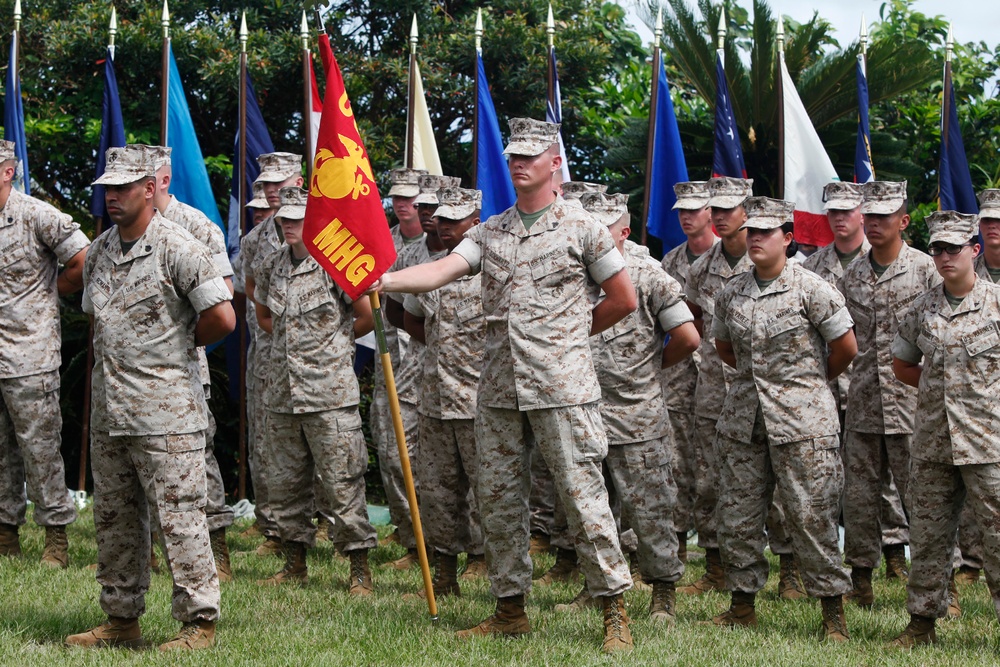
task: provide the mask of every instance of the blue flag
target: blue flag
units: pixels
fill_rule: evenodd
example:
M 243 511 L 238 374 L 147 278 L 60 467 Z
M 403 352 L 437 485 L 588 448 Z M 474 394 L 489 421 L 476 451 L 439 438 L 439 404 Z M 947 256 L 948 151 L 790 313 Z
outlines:
M 196 135 L 177 66 L 171 46 L 169 52 L 168 106 L 167 144 L 172 150 L 171 160 L 172 168 L 171 192 L 179 200 L 201 211 L 225 232 L 226 228 L 223 224 L 210 184 L 204 159 Z
M 549 66 L 552 72 L 553 82 L 553 96 L 554 100 L 547 100 L 546 109 L 546 122 L 562 124 L 561 95 L 558 77 L 558 71 L 556 55 L 554 48 L 550 48 L 550 61 Z M 565 146 L 560 129 L 559 136 L 559 149 L 562 160 L 561 172 L 562 176 L 562 181 L 566 182 L 571 180 Z
M 979 209 L 964 148 L 957 111 L 953 84 L 950 70 L 946 70 L 942 100 L 942 126 L 941 130 L 942 142 L 939 166 L 939 206 L 941 210 L 952 210 L 968 214 L 978 214 Z
M 858 124 L 856 148 L 854 167 L 854 183 L 865 183 L 875 180 L 870 142 L 869 119 L 869 99 L 867 82 L 864 64 L 864 56 L 859 55 L 856 71 L 858 106 Z
M 483 220 L 500 213 L 512 206 L 515 200 L 515 192 L 510 178 L 502 143 L 498 121 L 489 88 L 481 55 L 477 55 L 478 78 L 477 103 L 478 114 L 477 123 L 478 130 L 477 143 L 477 182 L 475 187 L 483 192 L 481 216 Z
M 240 137 L 238 128 L 234 143 L 232 184 L 228 220 L 227 249 L 231 260 L 238 256 L 242 231 L 250 225 L 241 226 L 239 219 L 239 185 L 241 176 L 245 178 L 245 203 L 252 199 L 252 184 L 259 175 L 260 171 L 257 159 L 261 154 L 274 152 L 274 147 L 257 102 L 255 93 L 248 71 L 246 85 L 246 97 L 247 101 L 246 116 L 246 164 L 241 166 L 239 159 L 239 149 Z M 247 211 L 248 218 L 253 211 Z
M 722 60 L 721 55 L 717 55 L 716 80 L 716 101 L 714 131 L 714 150 L 712 171 L 714 176 L 724 176 L 740 178 L 747 178 L 746 170 L 741 148 L 739 135 L 731 103 L 729 91 Z
M 104 89 L 102 105 L 102 120 L 99 151 L 97 157 L 96 178 L 104 174 L 106 163 L 106 153 L 109 147 L 122 147 L 126 145 L 126 139 L 112 54 L 108 48 L 104 64 Z M 93 187 L 91 210 L 92 215 L 103 220 L 105 229 L 113 224 L 107 215 L 105 207 L 104 186 L 98 185 Z
M 30 194 L 30 190 L 24 116 L 20 85 L 19 73 L 14 65 L 17 46 L 18 32 L 13 31 L 5 89 L 4 122 L 4 140 L 15 142 L 15 153 L 18 161 L 13 186 L 26 194 Z
M 653 151 L 647 224 L 649 234 L 661 240 L 665 252 L 683 243 L 687 239 L 680 226 L 678 212 L 672 208 L 677 201 L 673 187 L 676 183 L 687 181 L 688 177 L 684 154 L 665 69 L 661 60 L 658 85 L 656 117 L 649 120 L 655 123 L 653 145 L 648 149 Z

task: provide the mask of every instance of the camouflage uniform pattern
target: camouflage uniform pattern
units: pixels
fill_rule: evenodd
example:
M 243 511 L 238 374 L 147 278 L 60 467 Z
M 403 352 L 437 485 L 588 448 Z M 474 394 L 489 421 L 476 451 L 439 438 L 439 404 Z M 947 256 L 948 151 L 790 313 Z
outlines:
M 752 270 L 753 264 L 745 253 L 734 268 L 730 268 L 720 241 L 691 265 L 686 286 L 687 300 L 701 307 L 703 314 L 703 326 L 700 347 L 696 353 L 700 358 L 694 397 L 693 434 L 695 494 L 693 518 L 698 535 L 698 545 L 703 548 L 718 548 L 716 507 L 718 498 L 719 463 L 715 450 L 716 424 L 725 399 L 731 369 L 725 367 L 715 348 L 712 326 L 715 310 L 715 301 L 728 282 L 735 276 Z
M 761 292 L 751 272 L 732 279 L 717 300 L 713 328 L 715 339 L 731 342 L 738 363 L 718 423 L 717 449 L 722 468 L 719 498 L 719 537 L 728 590 L 756 592 L 766 584 L 768 568 L 764 553 L 764 525 L 776 487 L 786 520 L 784 524 L 807 591 L 817 597 L 839 596 L 850 590 L 850 579 L 840 560 L 837 521 L 844 480 L 843 466 L 839 453 L 839 419 L 835 400 L 826 378 L 827 344 L 849 332 L 853 324 L 842 296 L 833 287 L 797 263 L 788 262 L 778 277 Z
M 34 504 L 34 520 L 42 526 L 66 525 L 76 519 L 76 510 L 67 493 L 63 460 L 60 452 L 62 420 L 59 402 L 59 376 L 61 336 L 57 282 L 58 263 L 68 261 L 90 243 L 72 219 L 51 206 L 12 189 L 0 214 L 0 469 L 3 481 L 0 485 L 0 524 L 23 525 L 26 514 L 26 501 L 29 496 Z
M 586 537 L 577 550 L 590 592 L 595 595 L 616 595 L 632 585 L 627 564 L 621 552 L 600 465 L 607 452 L 607 439 L 597 404 L 600 394 L 588 339 L 592 309 L 597 300 L 600 284 L 625 267 L 608 231 L 581 208 L 570 207 L 558 196 L 547 212 L 526 231 L 514 207 L 467 231 L 461 244 L 453 252 L 468 260 L 472 274 L 482 273 L 483 308 L 486 320 L 485 354 L 478 395 L 476 434 L 480 458 L 479 500 L 492 592 L 497 597 L 525 594 L 531 587 L 532 564 L 528 555 L 529 529 L 530 448 L 534 443 L 551 471 L 557 496 L 564 505 L 572 533 Z
M 975 273 L 980 277 L 991 283 L 995 282 L 988 269 L 990 268 L 986 261 L 985 254 L 981 254 L 975 258 Z
M 912 437 L 916 390 L 898 381 L 893 374 L 891 348 L 900 320 L 913 301 L 929 288 L 941 282 L 929 256 L 904 244 L 895 260 L 879 279 L 872 268 L 868 253 L 862 254 L 848 266 L 838 285 L 854 321 L 859 350 L 852 366 L 845 425 L 845 496 L 844 500 L 845 558 L 849 564 L 860 567 L 875 567 L 879 564 L 883 520 L 880 501 L 882 482 L 890 469 L 905 510 L 908 504 L 907 491 L 910 442 Z
M 661 381 L 665 403 L 673 434 L 671 457 L 672 472 L 678 489 L 678 500 L 673 513 L 674 527 L 676 532 L 687 532 L 695 528 L 694 509 L 696 495 L 695 462 L 697 457 L 694 445 L 694 395 L 700 361 L 700 350 L 671 367 L 661 371 Z M 665 255 L 662 261 L 662 268 L 680 284 L 685 295 L 688 275 L 692 261 L 688 256 L 688 245 L 686 241 Z M 718 239 L 714 237 L 714 243 L 718 243 Z
M 635 288 L 638 302 L 638 309 L 610 328 L 590 339 L 602 393 L 601 414 L 609 441 L 609 451 L 605 464 L 620 501 L 622 523 L 633 529 L 637 539 L 639 564 L 644 577 L 659 581 L 678 581 L 684 568 L 677 555 L 678 545 L 676 530 L 664 517 L 670 515 L 676 504 L 676 487 L 670 467 L 672 433 L 660 381 L 662 352 L 667 331 L 693 320 L 679 283 L 668 275 L 643 247 L 626 240 L 624 250 L 627 270 Z
M 289 249 L 271 254 L 257 275 L 257 294 L 273 315 L 271 366 L 273 375 L 266 398 L 268 416 L 270 504 L 282 541 L 300 542 L 313 547 L 316 529 L 312 521 L 317 499 L 314 490 L 317 474 L 325 492 L 325 509 L 334 519 L 330 539 L 342 552 L 376 546 L 376 533 L 367 518 L 364 473 L 367 467 L 367 453 L 358 406 L 361 393 L 353 369 L 354 344 L 352 311 L 349 299 L 310 256 L 294 266 Z
M 104 232 L 91 246 L 84 268 L 83 310 L 94 318 L 94 366 L 92 376 L 92 466 L 95 482 L 95 518 L 98 546 L 98 582 L 102 585 L 101 606 L 108 615 L 132 618 L 142 614 L 148 585 L 149 521 L 159 526 L 174 582 L 172 616 L 183 622 L 218 619 L 219 591 L 205 513 L 204 431 L 208 425 L 203 389 L 198 375 L 194 331 L 198 313 L 232 298 L 219 271 L 204 246 L 181 228 L 155 213 L 144 234 L 123 258 L 117 227 Z

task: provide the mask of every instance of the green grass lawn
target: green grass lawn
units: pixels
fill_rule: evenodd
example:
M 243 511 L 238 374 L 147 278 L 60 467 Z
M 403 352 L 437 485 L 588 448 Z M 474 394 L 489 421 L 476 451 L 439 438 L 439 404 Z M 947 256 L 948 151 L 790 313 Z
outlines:
M 250 551 L 259 542 L 238 538 L 239 523 L 229 532 L 236 581 L 222 586 L 222 616 L 214 649 L 189 655 L 163 656 L 152 650 L 66 650 L 61 639 L 103 621 L 93 572 L 85 567 L 96 559 L 92 510 L 87 509 L 70 529 L 71 565 L 67 571 L 52 571 L 36 564 L 42 550 L 43 530 L 31 523 L 21 529 L 25 560 L 0 559 L 0 665 L 443 665 L 569 665 L 573 667 L 594 664 L 680 665 L 997 665 L 1000 632 L 984 582 L 962 590 L 963 618 L 938 623 L 939 646 L 906 653 L 887 649 L 884 644 L 907 624 L 903 585 L 876 578 L 876 608 L 868 612 L 849 607 L 847 614 L 852 640 L 848 646 L 823 645 L 817 641 L 821 617 L 818 601 L 780 602 L 776 597 L 777 563 L 773 560 L 771 582 L 758 598 L 758 629 L 733 631 L 697 625 L 728 606 L 728 594 L 679 598 L 677 627 L 669 633 L 645 619 L 650 594 L 634 591 L 626 594 L 637 649 L 632 654 L 611 658 L 600 655 L 601 613 L 556 614 L 553 605 L 570 600 L 578 589 L 568 585 L 535 588 L 528 602 L 533 634 L 521 640 L 456 640 L 453 632 L 476 623 L 493 611 L 486 580 L 463 584 L 463 597 L 439 600 L 440 620 L 431 624 L 425 603 L 404 601 L 403 594 L 417 590 L 421 582 L 418 570 L 398 572 L 377 567 L 403 554 L 400 546 L 381 547 L 372 553 L 376 596 L 355 601 L 346 592 L 347 561 L 338 558 L 328 542 L 309 553 L 310 581 L 308 587 L 262 588 L 254 583 L 280 569 L 282 561 L 277 557 L 260 558 Z M 168 639 L 180 627 L 170 616 L 170 577 L 155 574 L 142 623 L 144 635 L 153 646 Z M 704 560 L 694 555 L 685 582 L 701 575 Z M 548 555 L 535 561 L 537 574 L 553 562 Z

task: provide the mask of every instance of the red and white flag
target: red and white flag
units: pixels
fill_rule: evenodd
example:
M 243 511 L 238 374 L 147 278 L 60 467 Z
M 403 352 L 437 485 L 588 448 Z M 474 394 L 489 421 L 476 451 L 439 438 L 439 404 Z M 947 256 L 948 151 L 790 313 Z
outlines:
M 828 245 L 833 239 L 822 198 L 824 186 L 830 182 L 840 180 L 834 167 L 820 140 L 792 81 L 783 58 L 780 61 L 782 83 L 784 166 L 784 200 L 795 202 L 795 239 L 801 243 L 820 246 Z

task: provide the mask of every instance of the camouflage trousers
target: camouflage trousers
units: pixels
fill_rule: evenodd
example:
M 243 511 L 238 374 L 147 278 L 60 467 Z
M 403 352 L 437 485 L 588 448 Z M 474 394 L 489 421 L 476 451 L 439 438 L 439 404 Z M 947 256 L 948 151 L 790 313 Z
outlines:
M 1000 463 L 958 466 L 911 458 L 910 478 L 913 501 L 910 514 L 911 566 L 907 591 L 907 608 L 910 613 L 939 619 L 946 615 L 949 597 L 948 586 L 952 573 L 953 557 L 963 506 L 970 508 L 982 533 L 983 555 L 987 581 L 996 613 L 1000 620 Z
M 638 548 L 638 539 L 634 530 L 630 527 L 627 519 L 623 517 L 621 500 L 610 471 L 607 457 L 602 464 L 602 473 L 608 494 L 608 502 L 615 520 L 621 549 L 625 554 L 634 554 Z M 562 504 L 558 499 L 553 498 L 553 518 L 551 538 L 551 544 L 558 548 L 576 551 L 579 540 L 579 536 L 570 533 L 567 516 Z M 609 445 L 609 451 L 614 448 Z
M 59 401 L 60 376 L 57 370 L 16 378 L 0 378 L 0 524 L 19 525 L 25 523 L 27 498 L 34 503 L 34 520 L 40 526 L 66 525 L 76 520 L 77 512 L 66 487 L 64 462 L 60 451 L 62 420 Z
M 378 455 L 380 472 L 392 522 L 396 526 L 401 545 L 408 549 L 416 548 L 409 506 L 404 483 L 401 463 L 397 446 L 386 389 L 377 383 L 375 388 L 370 411 L 370 428 Z M 418 457 L 419 419 L 415 405 L 400 402 L 400 409 L 411 467 Z M 419 492 L 418 481 L 416 475 L 413 481 Z
M 357 405 L 314 413 L 292 414 L 271 411 L 268 417 L 270 502 L 273 518 L 277 524 L 282 541 L 304 543 L 310 548 L 314 546 L 316 528 L 312 521 L 316 505 L 314 485 L 318 474 L 323 483 L 329 512 L 333 521 L 329 539 L 343 552 L 376 546 L 376 532 L 369 522 L 366 503 L 364 474 L 367 468 L 368 456 Z
M 622 526 L 631 528 L 637 540 L 637 553 L 640 570 L 647 581 L 678 581 L 683 574 L 684 566 L 678 557 L 678 538 L 673 525 L 667 520 L 676 504 L 676 485 L 673 479 L 668 437 L 638 443 L 609 446 L 605 467 L 620 500 Z M 628 539 L 623 535 L 622 542 Z
M 98 556 L 97 581 L 102 587 L 100 602 L 103 611 L 110 616 L 136 618 L 145 613 L 145 595 L 149 587 L 150 525 L 159 526 L 161 546 L 173 578 L 172 616 L 181 623 L 201 619 L 213 621 L 219 618 L 220 590 L 205 517 L 206 483 L 203 433 L 155 436 L 111 436 L 107 432 L 91 431 L 91 442 L 95 496 L 94 511 Z
M 668 441 L 671 448 L 672 475 L 677 487 L 677 500 L 672 513 L 675 532 L 687 532 L 695 528 L 694 511 L 696 494 L 695 477 L 695 463 L 696 453 L 694 447 L 693 423 L 695 418 L 692 413 L 668 408 L 668 416 L 674 436 Z
M 843 515 L 845 534 L 845 559 L 848 564 L 858 567 L 873 568 L 878 566 L 881 555 L 883 527 L 891 518 L 885 515 L 885 506 L 882 501 L 883 491 L 890 474 L 897 487 L 904 511 L 907 509 L 907 485 L 909 477 L 911 434 L 887 435 L 848 431 L 845 438 L 844 453 L 845 481 Z M 891 522 L 899 522 L 894 513 Z
M 728 590 L 750 593 L 760 591 L 767 582 L 769 566 L 764 554 L 767 517 L 774 495 L 779 498 L 785 514 L 784 524 L 807 592 L 814 597 L 840 596 L 851 590 L 851 580 L 843 564 L 839 548 L 838 505 L 844 482 L 843 465 L 838 451 L 839 436 L 829 436 L 773 446 L 769 443 L 762 417 L 758 414 L 749 443 L 718 435 L 717 448 L 721 466 L 718 510 L 720 547 Z
M 546 535 L 552 535 L 555 509 L 555 494 L 551 475 L 537 448 L 532 447 L 531 452 L 530 468 L 531 478 L 531 485 L 529 497 L 530 523 L 530 533 L 538 533 Z
M 693 435 L 695 495 L 693 516 L 695 528 L 698 534 L 698 546 L 707 549 L 719 549 L 717 508 L 720 467 L 715 445 L 716 431 L 716 420 L 694 415 L 694 424 Z
M 252 368 L 248 367 L 246 374 L 246 401 L 248 432 L 248 459 L 255 503 L 254 514 L 263 534 L 268 537 L 278 537 L 278 530 L 271 511 L 269 497 L 269 483 L 267 421 L 268 411 L 265 404 L 267 381 L 256 376 Z
M 205 447 L 204 451 L 207 486 L 206 503 L 205 512 L 209 531 L 213 531 L 226 528 L 233 524 L 234 512 L 232 508 L 226 505 L 225 490 L 220 468 L 214 453 L 214 438 L 217 431 L 217 425 L 210 407 L 206 406 L 206 412 L 208 416 L 208 428 L 205 434 Z M 210 388 L 206 386 L 204 391 L 207 399 Z
M 983 534 L 968 501 L 963 508 L 960 516 L 958 532 L 958 553 L 955 566 L 957 568 L 962 566 L 979 569 L 984 568 L 984 562 L 982 549 L 983 543 Z
M 422 482 L 420 502 L 424 538 L 435 551 L 450 555 L 465 553 L 480 555 L 484 552 L 483 539 L 475 493 L 478 483 L 479 466 L 473 419 L 447 420 L 420 415 L 420 430 L 421 438 L 420 457 L 415 464 Z
M 607 454 L 607 440 L 597 403 L 526 411 L 487 407 L 479 403 L 475 425 L 480 467 L 478 496 L 492 593 L 496 598 L 527 594 L 531 586 L 532 564 L 528 554 L 529 532 L 530 455 L 532 446 L 537 446 L 552 475 L 556 494 L 566 510 L 571 533 L 586 538 L 577 545 L 579 561 L 591 594 L 595 596 L 615 595 L 629 588 L 632 582 L 627 563 L 622 553 L 601 470 L 601 462 Z

